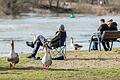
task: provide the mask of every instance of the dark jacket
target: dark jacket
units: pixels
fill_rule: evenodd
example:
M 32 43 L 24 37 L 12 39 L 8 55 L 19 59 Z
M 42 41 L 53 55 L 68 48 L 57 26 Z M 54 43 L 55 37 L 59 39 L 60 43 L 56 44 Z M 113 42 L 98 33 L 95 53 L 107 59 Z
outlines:
M 110 26 L 109 25 L 109 30 L 113 30 L 117 31 L 118 30 L 117 25 L 117 23 L 116 22 L 112 22 Z M 111 40 L 113 40 L 114 41 L 118 39 L 116 38 L 115 38 Z
M 52 45 L 59 46 L 63 46 L 67 36 L 66 33 L 66 31 L 57 31 L 55 36 L 56 37 L 52 38 L 51 43 Z
M 100 31 L 101 36 L 103 33 L 103 31 L 109 30 L 109 28 L 107 24 L 101 24 L 99 28 L 98 27 L 98 31 Z
M 117 25 L 117 23 L 116 22 L 112 22 L 110 26 L 109 25 L 109 30 L 118 30 Z

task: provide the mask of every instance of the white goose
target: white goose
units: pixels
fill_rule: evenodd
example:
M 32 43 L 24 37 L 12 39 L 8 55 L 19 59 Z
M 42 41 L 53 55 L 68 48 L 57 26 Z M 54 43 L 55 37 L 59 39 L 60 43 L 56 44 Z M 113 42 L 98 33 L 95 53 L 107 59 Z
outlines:
M 10 61 L 10 68 L 15 68 L 15 66 L 19 61 L 19 57 L 18 52 L 17 54 L 14 50 L 14 41 L 12 39 L 11 44 L 11 48 L 8 59 L 7 59 L 9 63 Z
M 78 50 L 79 48 L 79 50 L 84 46 L 77 44 L 75 44 L 72 36 L 71 39 L 71 46 L 74 50 Z
M 46 45 L 45 47 L 44 50 L 45 48 L 45 53 L 42 59 L 42 63 L 44 68 L 50 68 L 48 67 L 52 64 L 52 60 L 51 55 L 47 54 L 51 52 L 49 50 Z
M 33 37 L 33 43 L 36 39 L 37 35 L 34 33 L 32 33 Z

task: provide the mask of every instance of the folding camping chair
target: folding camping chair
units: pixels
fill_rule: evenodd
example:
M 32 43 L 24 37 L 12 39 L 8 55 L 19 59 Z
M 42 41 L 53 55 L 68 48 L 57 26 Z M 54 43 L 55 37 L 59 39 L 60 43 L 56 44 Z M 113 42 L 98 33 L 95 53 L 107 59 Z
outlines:
M 52 55 L 53 60 L 54 59 L 58 59 L 61 60 L 66 59 L 66 43 L 65 41 L 63 46 L 55 47 L 51 47 L 52 49 L 50 51 Z
M 59 46 L 51 46 L 51 50 L 50 51 L 53 59 L 58 59 L 58 57 L 60 61 L 61 60 L 66 59 L 66 33 L 67 32 L 61 34 L 60 42 L 59 40 Z M 65 37 L 64 37 L 61 35 L 65 35 Z

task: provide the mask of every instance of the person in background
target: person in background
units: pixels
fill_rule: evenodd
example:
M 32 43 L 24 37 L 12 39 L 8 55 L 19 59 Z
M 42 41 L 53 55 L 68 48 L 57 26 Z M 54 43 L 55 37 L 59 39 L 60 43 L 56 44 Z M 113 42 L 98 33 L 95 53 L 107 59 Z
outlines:
M 108 20 L 108 22 L 109 30 L 113 30 L 117 31 L 118 30 L 117 25 L 117 23 L 112 21 L 114 20 L 112 19 Z
M 117 31 L 118 30 L 117 25 L 117 23 L 112 21 L 114 20 L 112 19 L 108 20 L 108 22 L 109 30 L 113 31 Z M 117 40 L 117 38 L 113 39 L 111 40 Z
M 103 33 L 103 31 L 105 31 L 109 30 L 109 28 L 107 24 L 105 23 L 105 19 L 100 19 L 99 24 L 100 22 L 100 28 L 99 26 L 98 30 L 100 33 L 101 36 Z M 110 47 L 109 42 L 107 41 L 102 41 L 102 44 L 105 51 L 108 51 Z
M 40 35 L 38 35 L 36 39 L 33 43 L 29 43 L 28 40 L 26 43 L 27 45 L 33 48 L 32 54 L 27 57 L 28 58 L 35 58 L 33 59 L 37 58 L 35 57 L 40 46 L 43 46 L 47 44 L 48 48 L 55 47 L 56 48 L 64 45 L 65 40 L 67 36 L 66 33 L 65 29 L 63 24 L 60 25 L 62 26 L 60 26 L 58 31 L 56 32 L 54 37 L 49 41 L 47 41 L 47 40 L 44 36 Z
M 103 31 L 109 30 L 109 28 L 107 24 L 105 23 L 105 19 L 100 19 L 99 21 L 100 25 L 98 29 L 98 30 L 101 36 L 103 33 Z M 106 41 L 102 41 L 102 44 L 105 51 L 108 51 L 110 47 L 109 44 L 110 43 Z M 96 37 L 94 38 L 93 39 L 94 42 L 93 43 L 92 50 L 98 50 L 98 42 L 96 41 L 98 41 Z M 101 39 L 100 36 L 99 38 Z

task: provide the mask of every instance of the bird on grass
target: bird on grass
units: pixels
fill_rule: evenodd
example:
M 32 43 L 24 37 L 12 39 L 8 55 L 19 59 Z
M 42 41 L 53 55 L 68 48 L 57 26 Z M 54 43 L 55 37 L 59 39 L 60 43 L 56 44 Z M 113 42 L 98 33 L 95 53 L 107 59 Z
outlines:
M 7 59 L 9 63 L 10 61 L 10 68 L 15 68 L 15 66 L 19 61 L 19 57 L 18 53 L 15 52 L 14 47 L 14 40 L 11 40 L 11 48 L 8 59 Z
M 45 52 L 45 53 L 42 59 L 43 68 L 44 68 L 48 69 L 49 67 L 52 63 L 52 56 L 51 58 L 49 47 L 48 49 L 47 45 L 44 46 Z
M 33 33 L 32 32 L 33 38 L 33 42 L 36 40 L 37 34 Z
M 74 40 L 72 36 L 71 39 L 71 47 L 75 50 L 79 50 L 84 46 L 74 43 Z

